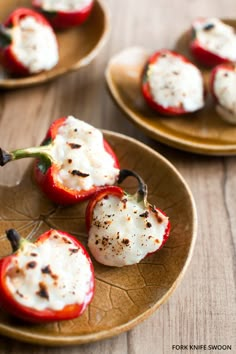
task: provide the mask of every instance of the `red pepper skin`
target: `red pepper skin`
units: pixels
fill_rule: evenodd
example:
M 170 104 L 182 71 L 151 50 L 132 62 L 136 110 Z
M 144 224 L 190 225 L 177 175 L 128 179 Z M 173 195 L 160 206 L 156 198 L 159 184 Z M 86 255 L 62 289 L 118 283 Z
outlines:
M 109 186 L 101 189 L 93 195 L 88 204 L 86 209 L 86 213 L 85 217 L 87 233 L 90 229 L 93 216 L 93 211 L 97 203 L 103 199 L 105 197 L 110 195 L 115 196 L 121 199 L 124 197 L 125 193 L 123 189 L 117 186 Z M 164 245 L 169 237 L 170 231 L 171 225 L 170 227 L 170 222 L 168 222 L 165 232 L 165 234 L 161 245 L 158 250 L 160 250 Z M 154 209 L 160 212 L 164 215 L 166 216 L 166 214 L 161 210 L 157 208 Z M 153 253 L 149 253 L 147 256 L 151 255 L 151 254 L 155 253 L 154 251 Z
M 95 192 L 105 186 L 96 186 L 96 184 L 87 190 L 78 190 L 66 187 L 63 183 L 59 182 L 58 176 L 61 166 L 57 161 L 54 161 L 51 152 L 53 143 L 58 133 L 59 128 L 64 125 L 67 117 L 62 117 L 52 123 L 40 147 L 36 147 L 25 149 L 20 149 L 10 152 L 8 152 L 0 148 L 0 165 L 3 166 L 7 163 L 14 160 L 29 157 L 36 157 L 34 168 L 34 173 L 35 179 L 41 189 L 54 203 L 62 205 L 71 205 L 90 198 Z M 113 167 L 119 170 L 119 162 L 114 152 L 106 140 L 103 139 L 104 150 L 109 154 L 113 162 Z
M 14 39 L 11 37 L 11 43 L 1 46 L 0 44 L 0 61 L 4 68 L 10 73 L 19 76 L 24 76 L 31 75 L 28 68 L 23 65 L 18 59 L 15 55 L 12 49 Z M 47 20 L 41 15 L 35 11 L 27 8 L 18 8 L 9 15 L 8 19 L 4 23 L 3 28 L 7 29 L 9 28 L 13 28 L 19 25 L 20 20 L 24 18 L 29 16 L 34 17 L 37 22 L 44 25 L 51 27 Z M 1 28 L 0 30 L 0 38 L 1 36 Z
M 72 319 L 77 317 L 81 315 L 87 306 L 91 301 L 93 297 L 94 293 L 94 271 L 93 267 L 92 262 L 86 250 L 82 244 L 75 238 L 71 235 L 65 232 L 60 231 L 61 236 L 69 237 L 73 244 L 82 249 L 84 254 L 89 261 L 91 269 L 92 276 L 91 285 L 90 291 L 87 298 L 87 302 L 82 304 L 75 304 L 67 305 L 61 310 L 54 310 L 46 309 L 41 311 L 31 308 L 24 306 L 15 300 L 6 285 L 5 276 L 7 267 L 13 260 L 16 255 L 14 254 L 8 256 L 0 260 L 0 305 L 5 309 L 11 314 L 26 321 L 33 323 L 46 323 L 56 321 Z M 51 229 L 40 236 L 35 243 L 38 244 L 43 243 L 50 235 Z
M 191 52 L 195 59 L 202 65 L 209 68 L 225 63 L 229 63 L 230 61 L 206 50 L 207 49 L 203 48 L 197 39 L 196 39 L 191 42 L 190 47 Z
M 231 124 L 236 124 L 236 117 L 235 112 L 230 110 L 229 108 L 222 105 L 219 99 L 220 98 L 216 96 L 214 88 L 217 73 L 222 70 L 229 72 L 231 71 L 235 73 L 236 68 L 235 64 L 231 63 L 227 63 L 229 64 L 224 64 L 216 66 L 212 71 L 210 77 L 209 83 L 210 91 L 214 100 L 216 104 L 216 110 L 219 115 L 220 115 L 222 119 Z
M 47 196 L 50 199 L 57 204 L 64 205 L 70 205 L 75 204 L 81 201 L 89 199 L 95 192 L 102 187 L 95 186 L 89 190 L 77 191 L 67 188 L 59 182 L 56 177 L 60 166 L 53 164 L 47 169 L 46 173 L 43 173 L 39 166 L 40 160 L 37 159 L 35 163 L 34 174 L 37 182 L 42 190 Z M 44 140 L 44 142 L 47 141 L 54 140 L 57 134 L 58 130 L 64 123 L 67 117 L 62 117 L 53 122 L 48 131 Z M 104 147 L 107 152 L 111 155 L 114 161 L 114 167 L 119 168 L 119 163 L 117 158 L 115 154 L 104 138 Z
M 221 70 L 234 71 L 235 73 L 235 65 L 232 63 L 228 63 L 226 64 L 222 64 L 215 67 L 211 72 L 210 78 L 209 83 L 210 81 L 209 87 L 210 85 L 210 91 L 215 101 L 218 103 L 218 99 L 215 94 L 214 89 L 214 85 L 216 74 Z
M 197 38 L 196 31 L 194 27 L 194 22 L 192 26 L 191 33 L 190 50 L 194 58 L 202 65 L 209 68 L 222 64 L 226 63 L 230 63 L 230 59 L 224 58 L 208 50 L 203 47 Z M 200 18 L 195 22 L 200 22 L 205 20 Z
M 188 59 L 181 55 L 172 51 L 166 50 L 165 49 L 160 51 L 156 52 L 149 58 L 144 70 L 142 78 L 142 88 L 141 86 L 143 96 L 150 107 L 159 113 L 166 116 L 172 116 L 181 115 L 189 113 L 190 112 L 186 111 L 183 107 L 174 107 L 168 106 L 170 107 L 164 107 L 156 102 L 153 99 L 150 87 L 147 76 L 148 69 L 149 65 L 153 64 L 162 56 L 166 54 L 170 54 L 179 58 L 186 63 L 190 63 L 192 64 Z
M 91 225 L 92 218 L 94 207 L 95 209 L 96 204 L 106 196 L 111 195 L 115 196 L 121 199 L 124 195 L 124 190 L 121 188 L 117 186 L 108 186 L 102 188 L 93 195 L 88 204 L 86 209 L 85 218 L 87 232 L 89 232 Z
M 46 17 L 53 27 L 53 28 L 61 30 L 76 26 L 78 26 L 85 22 L 89 16 L 92 10 L 94 3 L 94 1 L 93 1 L 82 9 L 81 10 L 65 11 L 49 11 L 42 8 L 42 5 L 41 0 L 33 0 L 32 3 L 35 8 L 41 12 Z

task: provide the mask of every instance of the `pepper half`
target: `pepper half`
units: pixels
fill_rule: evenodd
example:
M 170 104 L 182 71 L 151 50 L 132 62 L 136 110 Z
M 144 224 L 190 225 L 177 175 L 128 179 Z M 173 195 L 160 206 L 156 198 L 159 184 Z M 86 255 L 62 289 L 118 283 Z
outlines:
M 0 149 L 0 167 L 11 161 L 28 157 L 37 157 L 34 167 L 34 173 L 35 179 L 43 192 L 54 202 L 61 205 L 68 205 L 76 203 L 89 198 L 98 190 L 105 185 L 114 184 L 118 178 L 119 170 L 119 163 L 117 158 L 111 147 L 103 137 L 101 132 L 90 125 L 71 116 L 58 119 L 52 123 L 41 146 L 33 148 L 21 149 L 9 152 Z M 95 179 L 99 177 L 99 184 Z
M 24 320 L 35 323 L 40 323 L 71 319 L 77 317 L 83 313 L 85 309 L 92 300 L 94 292 L 94 272 L 91 260 L 85 249 L 77 239 L 65 232 L 54 230 L 50 230 L 43 234 L 33 243 L 21 238 L 13 228 L 6 232 L 8 238 L 11 243 L 14 253 L 0 260 L 0 305 L 9 313 Z
M 164 49 L 155 53 L 149 58 L 142 75 L 142 90 L 143 96 L 149 106 L 162 115 L 168 116 L 183 115 L 198 110 L 204 106 L 204 89 L 202 75 L 196 66 L 183 56 L 175 52 Z M 170 61 L 159 70 L 159 74 L 155 72 L 155 67 L 164 61 Z M 151 79 L 154 75 L 153 84 L 153 91 L 155 91 L 155 95 L 152 91 Z M 185 75 L 183 70 L 187 68 L 189 74 Z M 191 85 L 194 85 L 194 88 L 190 93 Z M 158 95 L 159 99 L 153 97 Z M 195 103 L 190 105 L 190 101 Z
M 118 183 L 122 183 L 127 177 L 131 176 L 137 179 L 139 186 L 137 192 L 133 195 L 127 194 L 122 188 L 115 186 L 105 187 L 96 193 L 90 201 L 86 210 L 86 224 L 89 236 L 88 241 L 88 246 L 92 254 L 97 261 L 105 265 L 121 267 L 127 265 L 135 264 L 139 262 L 148 255 L 154 253 L 162 247 L 168 239 L 170 231 L 170 223 L 167 216 L 159 209 L 147 202 L 147 186 L 138 174 L 128 170 L 121 170 Z
M 51 7 L 47 6 L 44 6 L 44 0 L 33 0 L 32 3 L 37 10 L 41 11 L 44 16 L 48 19 L 52 26 L 56 29 L 66 29 L 71 27 L 78 26 L 85 22 L 89 16 L 92 10 L 94 4 L 94 0 L 87 1 L 87 3 L 81 7 L 76 8 L 76 5 L 71 9 L 64 10 L 66 9 L 63 6 L 61 9 L 59 4 L 51 4 Z M 56 8 L 52 7 L 56 5 Z
M 43 16 L 33 10 L 26 8 L 18 8 L 17 10 L 13 11 L 5 22 L 5 23 L 0 26 L 0 62 L 8 72 L 15 75 L 26 76 L 44 70 L 50 69 L 55 66 L 58 60 L 58 50 L 56 37 L 51 26 Z M 19 29 L 21 21 L 28 18 L 35 23 L 34 24 L 39 25 L 48 32 L 44 33 L 37 36 L 36 43 L 32 36 L 34 35 L 34 31 L 27 28 L 23 28 L 24 35 L 23 33 L 21 40 L 18 32 L 15 36 L 15 31 Z M 36 59 L 42 61 L 38 68 L 35 63 Z M 42 43 L 44 43 L 43 47 L 47 52 L 42 54 L 40 51 L 42 48 Z M 29 59 L 29 58 L 32 53 L 33 57 L 31 65 Z M 40 48 L 36 46 L 40 37 Z M 47 46 L 45 46 L 45 39 L 47 42 Z M 16 37 L 18 41 L 16 46 Z M 30 47 L 30 53 L 28 52 Z
M 229 30 L 231 27 L 224 24 L 219 20 L 214 18 L 212 19 L 202 18 L 198 18 L 193 22 L 191 30 L 190 50 L 192 54 L 197 61 L 204 66 L 209 67 L 213 67 L 222 64 L 231 62 L 236 60 L 236 38 L 233 27 L 231 34 Z M 231 58 L 232 54 L 227 47 L 227 42 L 230 44 L 232 40 L 232 36 L 234 36 L 234 58 L 235 59 Z M 205 36 L 205 40 L 203 42 L 203 38 L 199 38 L 200 33 Z M 217 29 L 220 25 L 220 30 L 217 31 Z M 224 27 L 227 28 L 227 31 L 224 30 Z M 222 52 L 219 51 L 220 48 Z
M 231 63 L 227 63 L 229 64 L 224 64 L 216 66 L 211 72 L 210 81 L 210 90 L 214 99 L 216 103 L 216 110 L 218 114 L 222 117 L 222 119 L 232 124 L 236 124 L 236 102 L 235 97 L 236 75 L 236 65 Z

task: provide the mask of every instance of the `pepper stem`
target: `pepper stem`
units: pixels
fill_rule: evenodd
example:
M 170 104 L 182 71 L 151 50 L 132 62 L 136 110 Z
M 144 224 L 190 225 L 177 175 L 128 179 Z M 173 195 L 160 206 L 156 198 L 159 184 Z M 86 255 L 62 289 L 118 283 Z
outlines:
M 126 178 L 131 176 L 136 178 L 138 182 L 138 189 L 136 193 L 137 195 L 137 201 L 139 202 L 143 201 L 145 205 L 147 201 L 147 195 L 148 191 L 147 190 L 147 186 L 143 179 L 135 172 L 127 169 L 121 169 L 119 175 L 118 180 L 118 184 L 122 183 Z
M 15 160 L 23 158 L 32 157 L 43 158 L 47 160 L 47 162 L 51 163 L 53 159 L 50 153 L 50 151 L 51 145 L 43 145 L 41 146 L 15 150 L 11 152 L 8 152 L 0 148 L 0 166 L 3 166 L 9 162 Z
M 15 252 L 19 249 L 21 241 L 21 237 L 17 232 L 15 229 L 8 229 L 10 230 L 6 230 L 6 234 L 7 238 L 10 242 L 12 247 L 13 252 Z

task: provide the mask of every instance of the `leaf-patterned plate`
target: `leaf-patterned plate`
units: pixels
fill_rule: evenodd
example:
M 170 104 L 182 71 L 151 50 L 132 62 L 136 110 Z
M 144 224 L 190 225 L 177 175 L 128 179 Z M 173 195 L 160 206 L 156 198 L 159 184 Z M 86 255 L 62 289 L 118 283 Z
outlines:
M 168 214 L 172 227 L 169 239 L 164 247 L 157 253 L 146 258 L 139 264 L 122 268 L 114 268 L 101 265 L 94 261 L 96 284 L 95 296 L 92 302 L 83 315 L 77 319 L 44 325 L 34 325 L 25 323 L 10 316 L 4 312 L 0 311 L 0 333 L 24 341 L 50 345 L 64 345 L 84 343 L 106 338 L 130 329 L 153 313 L 161 304 L 167 300 L 181 280 L 192 255 L 197 225 L 195 205 L 190 191 L 183 178 L 169 162 L 159 154 L 143 144 L 131 138 L 113 132 L 105 132 L 105 136 L 117 154 L 122 168 L 134 169 L 142 176 L 148 185 L 150 202 L 155 204 Z M 43 196 L 32 180 L 32 169 L 29 168 L 20 184 L 14 187 L 0 186 L 0 257 L 10 254 L 10 247 L 4 235 L 6 229 L 14 227 L 25 237 L 33 239 L 49 228 L 55 228 L 64 230 L 76 236 L 86 245 L 87 241 L 84 218 L 86 202 L 70 207 L 64 208 L 55 206 Z M 124 187 L 131 191 L 137 187 L 131 178 Z M 4 167 L 0 172 L 4 174 Z
M 108 37 L 109 28 L 108 11 L 105 5 L 98 0 L 95 0 L 94 8 L 87 21 L 83 24 L 81 26 L 66 30 L 56 32 L 59 48 L 59 62 L 53 69 L 36 74 L 31 76 L 18 78 L 8 75 L 4 69 L 0 67 L 0 88 L 9 89 L 36 85 L 53 79 L 71 71 L 75 71 L 90 63 L 93 58 L 95 58 Z M 20 7 L 31 7 L 32 0 L 1 0 L 0 23 L 4 21 L 13 10 Z

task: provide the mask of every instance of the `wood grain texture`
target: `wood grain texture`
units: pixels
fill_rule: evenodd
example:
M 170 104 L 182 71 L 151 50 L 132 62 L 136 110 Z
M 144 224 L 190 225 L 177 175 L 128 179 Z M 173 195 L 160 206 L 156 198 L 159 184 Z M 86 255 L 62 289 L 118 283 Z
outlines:
M 236 328 L 235 279 L 236 266 L 235 262 L 236 224 L 235 212 L 236 204 L 236 157 L 222 158 L 205 157 L 177 151 L 152 141 L 131 124 L 112 102 L 106 90 L 104 79 L 104 70 L 109 58 L 123 48 L 134 45 L 146 46 L 152 50 L 163 47 L 173 48 L 175 42 L 196 16 L 215 16 L 227 18 L 236 17 L 235 0 L 229 0 L 152 0 L 105 0 L 111 9 L 112 19 L 112 31 L 110 41 L 92 64 L 79 72 L 70 74 L 53 82 L 29 89 L 0 93 L 0 133 L 1 145 L 10 148 L 40 143 L 50 122 L 60 116 L 71 113 L 99 127 L 125 133 L 143 141 L 170 159 L 184 176 L 193 192 L 197 204 L 199 221 L 198 239 L 191 265 L 181 285 L 170 299 L 152 317 L 129 332 L 101 342 L 68 348 L 50 348 L 21 343 L 0 336 L 0 354 L 7 354 L 109 354 L 161 354 L 178 353 L 172 349 L 172 344 L 232 344 L 232 353 L 236 352 L 235 332 Z M 10 169 L 7 177 L 0 176 L 2 182 L 10 185 L 21 179 L 25 166 L 17 162 Z

